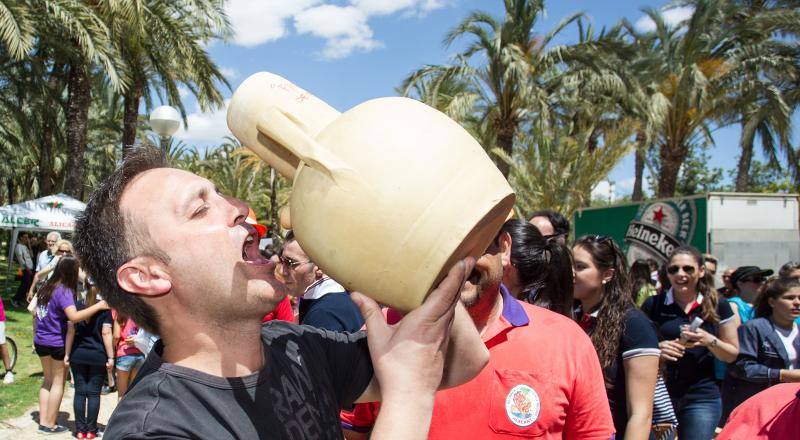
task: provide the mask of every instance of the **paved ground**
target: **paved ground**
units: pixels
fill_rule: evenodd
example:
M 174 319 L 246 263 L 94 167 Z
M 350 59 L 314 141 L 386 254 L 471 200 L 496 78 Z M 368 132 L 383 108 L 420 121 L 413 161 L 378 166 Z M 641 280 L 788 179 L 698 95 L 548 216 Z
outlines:
M 35 406 L 27 411 L 24 415 L 17 418 L 0 421 L 0 440 L 20 440 L 50 438 L 57 439 L 68 439 L 73 438 L 74 431 L 73 396 L 73 387 L 67 386 L 61 405 L 58 420 L 58 424 L 70 427 L 71 432 L 54 435 L 44 436 L 37 433 L 38 425 L 37 421 L 38 417 L 38 407 Z M 111 393 L 101 397 L 100 413 L 98 419 L 98 424 L 102 430 L 105 426 L 117 402 L 117 393 Z

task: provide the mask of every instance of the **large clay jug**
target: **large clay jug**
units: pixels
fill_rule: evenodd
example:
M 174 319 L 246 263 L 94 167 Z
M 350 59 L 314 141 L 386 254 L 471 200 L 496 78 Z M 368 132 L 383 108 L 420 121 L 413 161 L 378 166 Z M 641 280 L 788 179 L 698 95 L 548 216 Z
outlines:
M 302 120 L 302 113 L 293 102 L 285 109 L 284 102 L 262 88 L 262 84 L 247 80 L 235 93 L 229 108 L 229 127 L 242 143 L 253 150 L 281 148 L 300 161 L 294 176 L 290 215 L 292 227 L 299 242 L 311 259 L 326 273 L 350 290 L 358 290 L 383 303 L 405 312 L 417 307 L 456 261 L 469 255 L 477 257 L 483 253 L 498 232 L 514 202 L 514 192 L 481 147 L 462 127 L 442 113 L 420 102 L 405 98 L 380 98 L 365 102 L 340 115 L 314 135 L 314 127 L 331 113 L 307 111 L 310 120 Z M 255 126 L 242 129 L 236 115 L 244 115 Z M 263 101 L 240 98 L 251 94 L 261 96 Z M 269 162 L 279 155 L 260 155 Z

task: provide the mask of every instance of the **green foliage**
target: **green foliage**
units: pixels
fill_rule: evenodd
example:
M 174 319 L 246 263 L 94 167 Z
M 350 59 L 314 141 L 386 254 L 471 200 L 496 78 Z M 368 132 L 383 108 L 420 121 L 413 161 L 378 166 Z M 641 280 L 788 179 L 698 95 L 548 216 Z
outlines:
M 754 160 L 751 164 L 748 176 L 748 192 L 761 193 L 796 193 L 800 192 L 800 188 L 794 184 L 793 180 L 790 175 L 783 170 L 769 164 Z M 731 180 L 736 177 L 737 171 L 732 169 L 727 172 Z
M 577 208 L 588 206 L 591 200 L 591 191 L 598 182 L 606 177 L 613 167 L 634 147 L 629 140 L 630 128 L 621 127 L 617 130 L 605 132 L 604 144 L 588 149 L 592 130 L 583 130 L 571 133 L 563 131 L 550 135 L 534 133 L 527 137 L 513 158 L 498 149 L 493 152 L 509 163 L 511 170 L 509 180 L 517 195 L 515 210 L 519 218 L 527 218 L 532 211 L 543 209 L 550 209 L 570 217 Z

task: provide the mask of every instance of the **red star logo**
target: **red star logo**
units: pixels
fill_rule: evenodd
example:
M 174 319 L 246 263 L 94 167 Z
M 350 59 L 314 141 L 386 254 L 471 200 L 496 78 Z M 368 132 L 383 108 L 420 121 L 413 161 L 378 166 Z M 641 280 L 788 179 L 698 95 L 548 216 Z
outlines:
M 657 221 L 660 225 L 664 223 L 663 222 L 665 215 L 663 211 L 663 207 L 660 207 L 659 210 L 654 212 L 654 214 L 653 221 Z

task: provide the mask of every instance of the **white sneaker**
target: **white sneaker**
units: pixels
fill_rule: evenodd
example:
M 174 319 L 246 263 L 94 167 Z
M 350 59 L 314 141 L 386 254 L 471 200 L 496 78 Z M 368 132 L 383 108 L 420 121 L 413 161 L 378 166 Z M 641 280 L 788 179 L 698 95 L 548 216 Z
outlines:
M 4 377 L 3 382 L 5 384 L 12 384 L 14 381 L 14 376 L 12 372 L 11 371 L 7 371 Z

